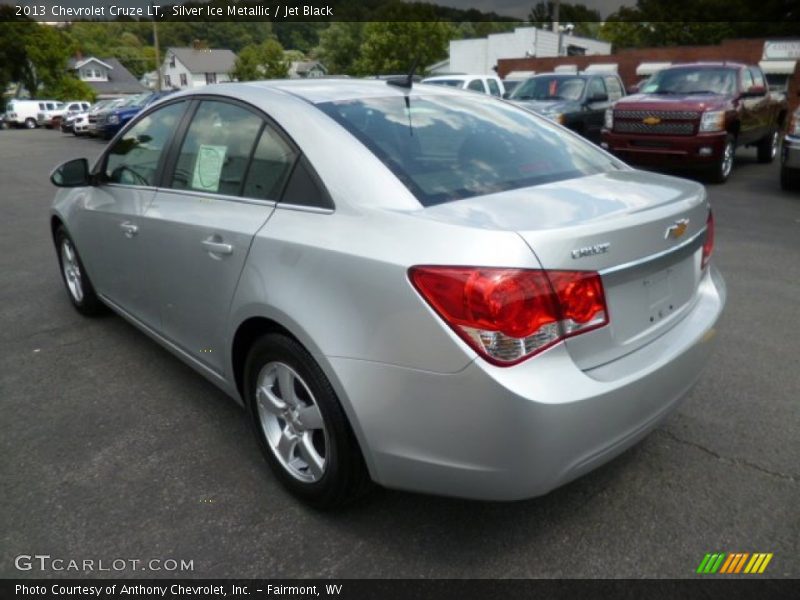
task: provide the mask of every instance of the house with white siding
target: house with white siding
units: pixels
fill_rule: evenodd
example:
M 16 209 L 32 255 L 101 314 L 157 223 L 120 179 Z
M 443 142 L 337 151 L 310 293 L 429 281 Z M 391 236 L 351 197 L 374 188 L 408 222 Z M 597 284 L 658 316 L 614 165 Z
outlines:
M 231 50 L 225 49 L 193 48 L 169 47 L 166 52 L 161 72 L 163 80 L 162 85 L 163 89 L 195 89 L 211 84 L 228 82 L 233 80 L 231 75 L 237 57 Z

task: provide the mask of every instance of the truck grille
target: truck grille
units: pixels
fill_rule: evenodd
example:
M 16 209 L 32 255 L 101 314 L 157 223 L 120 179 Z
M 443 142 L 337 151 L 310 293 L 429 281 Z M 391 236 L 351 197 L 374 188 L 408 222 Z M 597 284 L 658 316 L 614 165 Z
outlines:
M 694 124 L 689 122 L 661 123 L 654 125 L 648 125 L 641 122 L 631 121 L 623 121 L 614 123 L 614 130 L 621 133 L 653 134 L 672 135 L 692 135 L 694 132 Z
M 670 111 L 648 110 L 614 110 L 614 131 L 622 133 L 665 135 L 693 135 L 701 114 L 697 111 Z M 652 120 L 656 122 L 647 123 Z
M 629 119 L 642 120 L 648 117 L 656 117 L 663 120 L 695 120 L 700 118 L 700 112 L 694 111 L 660 111 L 638 110 L 615 110 L 614 115 L 615 119 Z

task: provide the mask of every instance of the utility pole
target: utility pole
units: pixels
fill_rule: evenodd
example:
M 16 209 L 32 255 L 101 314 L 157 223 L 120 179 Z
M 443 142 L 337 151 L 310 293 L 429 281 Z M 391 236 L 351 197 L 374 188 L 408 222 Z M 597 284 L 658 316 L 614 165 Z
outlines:
M 557 34 L 558 38 L 558 46 L 557 55 L 561 57 L 562 51 L 562 37 L 560 29 L 560 25 L 559 21 L 560 17 L 560 0 L 554 0 L 553 5 L 553 16 L 552 31 Z
M 155 55 L 157 78 L 156 90 L 161 93 L 162 89 L 162 79 L 160 55 L 157 21 L 156 20 L 155 11 L 152 12 L 154 13 L 153 20 L 153 35 L 154 39 Z

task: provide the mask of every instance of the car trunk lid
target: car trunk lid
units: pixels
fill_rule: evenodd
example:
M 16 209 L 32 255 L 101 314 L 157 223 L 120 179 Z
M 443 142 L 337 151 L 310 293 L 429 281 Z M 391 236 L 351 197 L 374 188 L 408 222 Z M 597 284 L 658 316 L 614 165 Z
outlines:
M 427 216 L 480 227 L 513 230 L 527 243 L 543 268 L 550 270 L 583 270 L 600 272 L 603 282 L 610 323 L 606 326 L 568 339 L 566 343 L 573 358 L 581 368 L 587 369 L 604 364 L 639 348 L 671 327 L 692 306 L 702 274 L 701 256 L 709 207 L 702 186 L 690 181 L 632 170 L 621 170 L 449 203 L 426 209 Z

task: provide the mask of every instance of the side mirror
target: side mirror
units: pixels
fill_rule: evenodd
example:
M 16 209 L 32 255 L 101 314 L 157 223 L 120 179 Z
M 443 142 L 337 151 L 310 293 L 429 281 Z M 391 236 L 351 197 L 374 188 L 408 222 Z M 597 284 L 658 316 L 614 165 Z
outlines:
M 754 97 L 761 96 L 765 95 L 767 90 L 765 86 L 754 85 L 745 90 L 743 95 L 747 97 Z
M 79 187 L 91 185 L 91 178 L 89 172 L 88 162 L 86 158 L 80 158 L 68 161 L 56 168 L 52 173 L 50 179 L 53 184 L 58 187 Z
M 510 92 L 507 91 L 503 93 L 502 96 L 503 99 L 508 99 L 510 96 Z
M 587 103 L 608 102 L 608 95 L 604 93 L 595 93 L 587 99 Z

